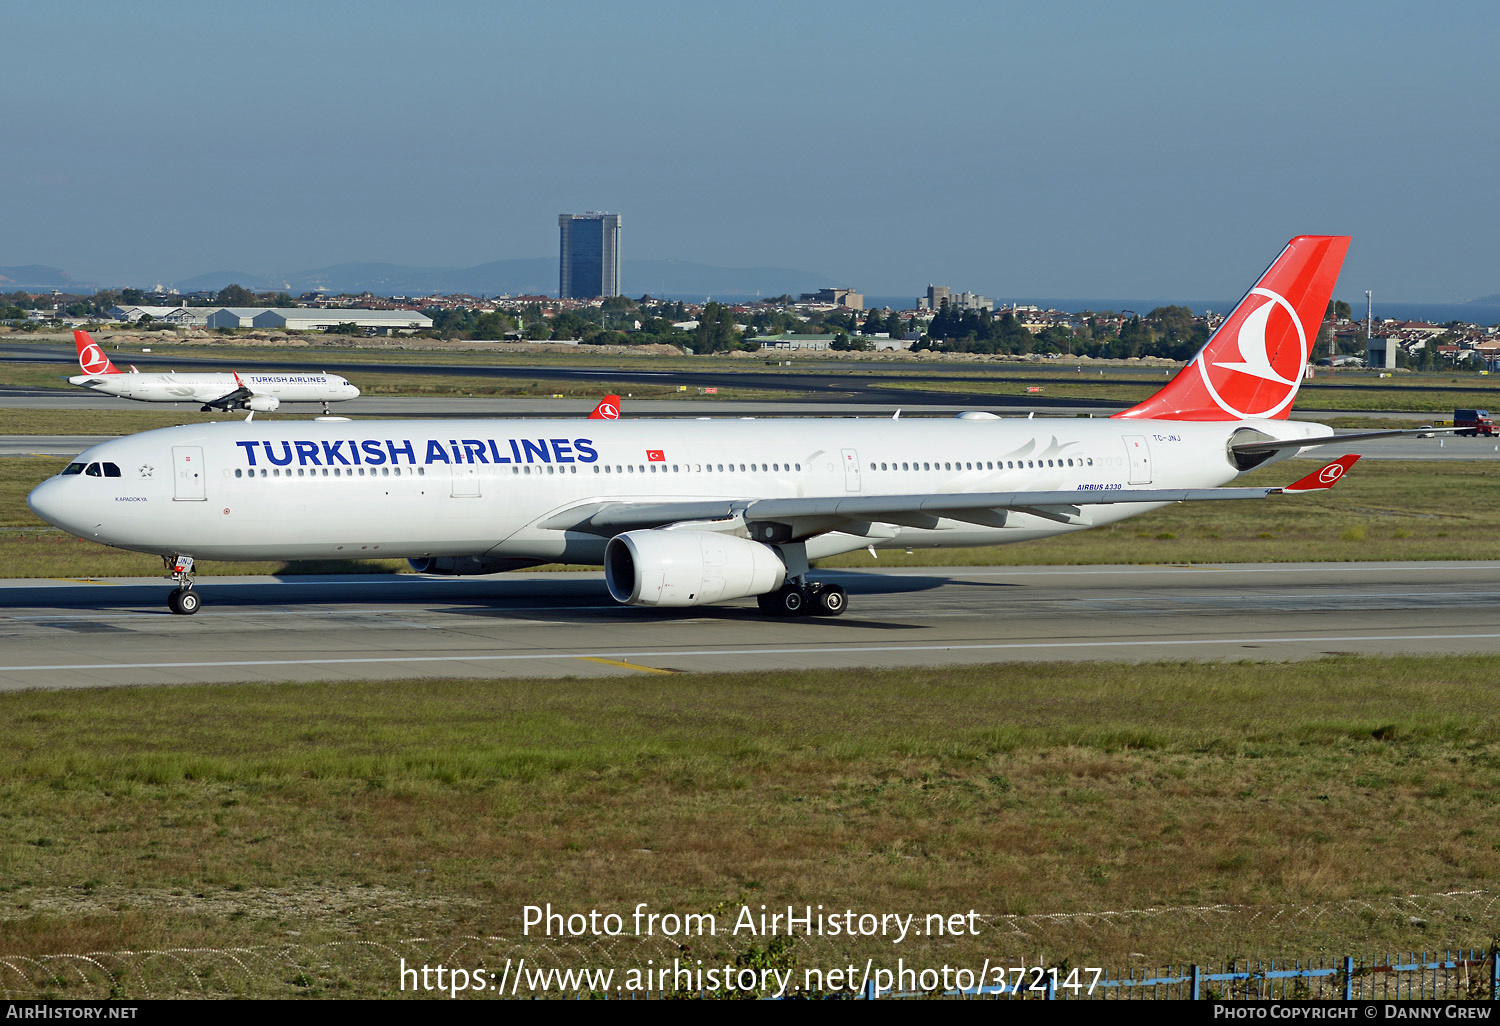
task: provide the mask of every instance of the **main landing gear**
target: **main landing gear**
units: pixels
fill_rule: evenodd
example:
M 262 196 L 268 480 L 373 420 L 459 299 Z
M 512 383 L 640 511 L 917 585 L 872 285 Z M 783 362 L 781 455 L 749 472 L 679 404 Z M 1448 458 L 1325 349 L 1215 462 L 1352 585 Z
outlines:
M 756 596 L 759 610 L 770 615 L 787 617 L 813 615 L 820 616 L 839 616 L 847 609 L 847 594 L 843 588 L 837 585 L 790 580 L 778 591 Z
M 196 613 L 201 605 L 201 599 L 193 589 L 194 561 L 191 556 L 178 556 L 174 557 L 163 557 L 164 564 L 171 573 L 172 580 L 177 583 L 177 588 L 168 594 L 168 607 L 172 613 L 178 615 L 191 615 Z

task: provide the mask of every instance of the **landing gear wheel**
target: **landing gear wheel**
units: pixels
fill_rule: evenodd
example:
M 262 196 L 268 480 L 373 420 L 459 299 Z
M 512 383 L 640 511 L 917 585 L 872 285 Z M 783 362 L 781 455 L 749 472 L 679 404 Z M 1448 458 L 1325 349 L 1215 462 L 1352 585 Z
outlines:
M 172 613 L 178 615 L 194 615 L 201 606 L 201 600 L 192 589 L 177 589 L 169 594 L 168 605 Z
M 807 610 L 807 596 L 801 589 L 794 587 L 781 589 L 777 594 L 779 612 L 785 616 L 795 616 L 804 615 Z
M 842 587 L 835 585 L 827 585 L 816 594 L 814 601 L 816 615 L 829 616 L 839 616 L 847 609 L 847 594 Z

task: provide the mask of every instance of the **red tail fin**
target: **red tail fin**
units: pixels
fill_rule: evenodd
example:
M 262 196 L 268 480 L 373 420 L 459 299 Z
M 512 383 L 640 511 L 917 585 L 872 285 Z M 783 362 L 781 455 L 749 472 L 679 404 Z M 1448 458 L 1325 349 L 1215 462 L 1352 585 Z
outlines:
M 83 373 L 93 375 L 122 373 L 112 363 L 86 331 L 75 329 L 74 334 L 80 367 Z
M 1189 364 L 1162 391 L 1116 417 L 1203 421 L 1286 418 L 1298 391 L 1350 240 L 1343 236 L 1300 236 L 1293 239 Z
M 617 395 L 607 395 L 599 402 L 591 413 L 588 419 L 619 419 L 621 398 Z

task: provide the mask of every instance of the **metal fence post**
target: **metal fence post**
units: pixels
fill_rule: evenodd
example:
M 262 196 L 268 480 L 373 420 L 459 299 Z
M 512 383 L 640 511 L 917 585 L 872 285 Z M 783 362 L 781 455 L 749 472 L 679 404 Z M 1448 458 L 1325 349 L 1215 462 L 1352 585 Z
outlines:
M 1197 964 L 1193 964 L 1190 970 L 1191 1000 L 1200 1000 L 1201 969 Z
M 1344 961 L 1344 1000 L 1348 1001 L 1353 999 L 1353 973 L 1354 965 L 1352 956 L 1345 956 Z

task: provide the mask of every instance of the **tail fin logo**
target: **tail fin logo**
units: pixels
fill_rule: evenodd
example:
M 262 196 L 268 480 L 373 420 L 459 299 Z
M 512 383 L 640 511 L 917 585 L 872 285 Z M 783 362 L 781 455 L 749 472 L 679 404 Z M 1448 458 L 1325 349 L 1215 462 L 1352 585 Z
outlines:
M 1320 470 L 1318 477 L 1319 481 L 1326 484 L 1331 485 L 1343 476 L 1346 468 L 1343 464 L 1337 463 L 1331 463 Z
M 95 374 L 106 373 L 110 365 L 110 361 L 97 344 L 91 342 L 79 351 L 80 368 L 87 374 Z
M 620 397 L 616 395 L 609 395 L 603 398 L 591 413 L 589 419 L 605 419 L 612 420 L 620 418 Z
M 1225 324 L 1220 330 L 1226 335 L 1233 330 L 1240 359 L 1208 362 L 1206 349 L 1195 358 L 1200 376 L 1213 402 L 1229 416 L 1239 419 L 1274 418 L 1292 404 L 1300 386 L 1302 373 L 1310 355 L 1309 339 L 1293 305 L 1281 295 L 1263 287 L 1255 287 L 1249 295 L 1262 297 L 1267 301 L 1254 306 L 1244 302 L 1238 312 L 1240 322 L 1237 326 Z M 1285 345 L 1291 337 L 1282 324 L 1272 325 L 1273 315 L 1279 322 L 1284 313 L 1295 333 L 1296 346 Z M 1283 340 L 1273 352 L 1270 339 Z

